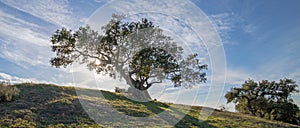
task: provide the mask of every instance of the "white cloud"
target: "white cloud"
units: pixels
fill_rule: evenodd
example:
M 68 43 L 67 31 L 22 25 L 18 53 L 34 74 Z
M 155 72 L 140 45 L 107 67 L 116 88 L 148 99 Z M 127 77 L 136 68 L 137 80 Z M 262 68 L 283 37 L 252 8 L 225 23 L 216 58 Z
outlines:
M 232 18 L 233 15 L 229 13 L 222 13 L 218 14 L 210 15 L 209 17 L 212 22 L 214 26 L 217 30 L 221 36 L 222 40 L 225 41 L 229 39 L 230 39 L 230 32 L 233 31 L 234 27 L 235 27 L 234 22 L 235 24 L 234 18 Z
M 16 76 L 12 76 L 8 74 L 0 72 L 0 81 L 8 81 L 13 84 L 18 83 L 30 82 L 39 83 L 48 83 L 50 82 L 43 81 L 39 81 L 35 79 L 31 78 L 21 78 Z
M 1 39 L 1 43 L 0 45 L 1 49 L 0 53 L 0 57 L 7 60 L 12 62 L 24 68 L 26 68 L 29 66 L 34 65 L 45 66 L 49 66 L 50 52 L 50 46 L 48 47 L 44 46 L 40 46 L 25 42 L 20 41 L 15 39 L 9 39 L 5 40 Z
M 39 28 L 39 26 L 33 23 L 25 21 L 22 19 L 18 18 L 15 16 L 14 16 L 2 11 L 1 9 L 0 11 L 0 15 L 2 23 L 3 22 L 9 23 L 17 25 L 25 25 L 29 27 L 32 27 Z M 9 21 L 14 21 L 12 22 L 7 22 Z
M 252 24 L 245 22 L 245 19 L 238 15 L 233 13 L 224 12 L 224 13 L 215 14 L 209 15 L 209 17 L 212 22 L 214 26 L 217 30 L 221 36 L 222 40 L 224 44 L 235 44 L 238 42 L 232 42 L 234 41 L 230 40 L 232 35 L 231 33 L 240 29 L 242 31 L 248 34 L 252 34 L 255 32 L 256 28 L 256 26 Z
M 55 24 L 59 26 L 73 26 L 75 23 L 76 22 L 72 16 L 72 10 L 68 5 L 68 1 L 66 0 L 34 0 L 36 1 L 28 0 L 19 1 L 17 0 L 3 0 L 4 3 L 10 6 L 25 12 L 42 19 L 45 21 Z
M 0 47 L 1 45 L 0 57 L 4 58 L 16 63 L 21 66 L 26 67 L 27 64 L 34 65 L 49 65 L 49 60 L 52 54 L 50 51 L 50 42 L 49 40 L 51 35 L 49 33 L 53 31 L 51 28 L 49 30 L 49 23 L 46 27 L 41 25 L 39 21 L 33 22 L 27 20 L 21 15 L 14 15 L 15 12 L 9 11 L 4 9 L 0 9 L 0 23 L 1 29 L 0 33 L 1 41 Z M 72 27 L 78 26 L 79 22 L 83 22 L 84 18 L 77 16 L 73 16 L 72 8 L 68 6 L 68 1 L 50 0 L 39 0 L 35 1 L 27 0 L 22 1 L 12 0 L 4 0 L 2 2 L 16 9 L 24 12 L 31 17 L 33 16 L 52 24 L 59 26 Z M 77 19 L 83 19 L 78 21 Z
M 17 41 L 20 41 L 34 44 L 35 45 L 45 46 L 49 46 L 49 41 L 47 36 L 37 31 L 40 27 L 36 24 L 28 22 L 22 19 L 16 17 L 10 14 L 6 13 L 1 10 L 0 11 L 0 25 L 1 27 L 0 36 L 13 39 Z
M 209 17 L 213 22 L 213 23 L 216 27 L 218 31 L 232 31 L 232 30 L 234 26 L 232 23 L 234 21 L 232 21 L 233 19 L 231 18 L 232 14 L 226 13 L 219 13 L 221 14 L 210 15 Z
M 42 33 L 43 29 L 38 25 L 34 23 L 29 22 L 4 11 L 0 10 L 0 26 L 2 27 L 0 33 L 1 41 L 0 48 L 1 46 L 0 57 L 1 57 L 10 61 L 14 62 L 20 66 L 24 67 L 28 64 L 35 65 L 41 64 L 42 65 L 48 65 L 49 61 L 48 60 L 50 53 L 50 44 L 49 37 L 45 34 Z M 24 61 L 26 63 L 24 66 Z
M 29 78 L 25 77 L 27 78 L 12 75 L 2 72 L 0 72 L 0 83 L 1 81 L 10 82 L 11 84 L 24 83 L 30 82 L 35 83 L 52 84 L 58 85 L 61 86 L 75 86 L 74 83 L 64 79 L 63 81 L 56 81 L 56 82 L 52 80 L 42 80 L 34 78 L 28 77 Z M 54 75 L 54 77 L 50 76 L 48 76 L 54 78 L 58 76 Z

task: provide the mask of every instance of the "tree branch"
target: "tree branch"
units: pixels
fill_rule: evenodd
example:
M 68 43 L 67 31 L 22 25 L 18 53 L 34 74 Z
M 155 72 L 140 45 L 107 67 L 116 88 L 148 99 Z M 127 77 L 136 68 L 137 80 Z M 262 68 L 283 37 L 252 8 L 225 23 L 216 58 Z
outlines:
M 145 82 L 146 82 L 146 87 L 144 87 L 144 90 L 146 90 L 152 86 L 154 84 L 158 83 L 162 83 L 161 79 L 160 81 L 156 81 L 154 82 L 148 83 L 147 79 Z
M 160 81 L 155 81 L 148 84 L 151 84 L 162 83 L 161 79 Z
M 73 50 L 79 53 L 79 54 L 85 56 L 96 59 L 103 61 L 104 61 L 108 64 L 111 64 L 111 60 L 110 57 L 102 53 L 99 53 L 102 55 L 106 57 L 108 59 L 106 60 L 101 60 L 99 57 L 87 54 L 86 54 L 81 51 L 77 49 L 75 49 Z

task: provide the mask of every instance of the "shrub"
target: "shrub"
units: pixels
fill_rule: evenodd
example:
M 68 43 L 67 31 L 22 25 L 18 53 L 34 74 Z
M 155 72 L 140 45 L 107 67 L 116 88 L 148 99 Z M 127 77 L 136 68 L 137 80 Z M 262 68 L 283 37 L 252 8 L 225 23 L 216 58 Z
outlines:
M 126 92 L 126 90 L 118 87 L 115 87 L 115 92 L 118 93 L 122 93 Z
M 8 82 L 1 82 L 0 85 L 0 103 L 2 102 L 6 102 L 14 100 L 19 94 L 20 91 L 16 86 L 12 85 Z
M 225 105 L 221 105 L 220 107 L 219 105 L 219 110 L 222 111 L 226 111 L 226 109 Z

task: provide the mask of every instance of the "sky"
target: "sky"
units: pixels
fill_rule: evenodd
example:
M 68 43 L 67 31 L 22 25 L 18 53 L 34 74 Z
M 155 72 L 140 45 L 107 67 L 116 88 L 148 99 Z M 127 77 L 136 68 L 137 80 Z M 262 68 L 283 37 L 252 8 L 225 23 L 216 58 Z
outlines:
M 15 0 L 0 0 L 0 80 L 9 80 L 14 83 L 25 82 L 32 82 L 51 83 L 61 85 L 86 87 L 113 90 L 118 84 L 123 87 L 122 83 L 114 82 L 107 78 L 100 77 L 92 72 L 86 71 L 84 67 L 76 66 L 58 69 L 51 66 L 48 60 L 55 55 L 51 51 L 51 46 L 50 37 L 56 30 L 62 27 L 66 27 L 75 30 L 86 24 L 90 24 L 95 27 L 99 27 L 107 22 L 110 17 L 112 12 L 121 12 L 129 15 L 130 20 L 140 19 L 142 17 L 146 17 L 154 21 L 162 28 L 174 38 L 184 42 L 184 47 L 192 51 L 197 51 L 203 55 L 204 61 L 210 66 L 208 80 L 209 82 L 191 89 L 179 88 L 173 88 L 167 84 L 159 87 L 155 87 L 151 88 L 150 93 L 155 98 L 162 101 L 187 104 L 202 105 L 217 108 L 221 105 L 225 105 L 229 110 L 233 110 L 233 104 L 227 104 L 224 95 L 230 88 L 240 86 L 246 80 L 250 78 L 259 81 L 264 79 L 277 81 L 283 78 L 291 78 L 300 84 L 300 34 L 300 1 L 296 0 L 281 1 L 265 0 L 197 0 L 178 2 L 179 1 L 150 2 L 130 0 L 126 1 L 90 0 L 38 0 L 34 1 L 28 0 L 19 1 Z M 300 94 L 298 93 L 293 96 L 296 103 L 300 106 Z

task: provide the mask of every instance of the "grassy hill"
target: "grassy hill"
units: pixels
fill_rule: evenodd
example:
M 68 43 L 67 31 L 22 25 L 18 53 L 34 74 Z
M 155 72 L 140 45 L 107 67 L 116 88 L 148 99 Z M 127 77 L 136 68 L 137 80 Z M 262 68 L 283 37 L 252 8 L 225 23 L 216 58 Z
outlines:
M 133 101 L 120 94 L 104 91 L 85 89 L 76 89 L 73 87 L 64 87 L 52 85 L 40 84 L 18 84 L 17 86 L 21 91 L 17 100 L 10 102 L 0 103 L 0 128 L 11 127 L 22 127 L 26 128 L 35 127 L 61 128 L 68 127 L 72 128 L 76 127 L 80 128 L 84 127 L 88 128 L 107 127 L 174 127 L 173 123 L 180 118 L 180 121 L 174 126 L 177 127 L 230 127 L 254 128 L 263 127 L 300 127 L 293 125 L 280 122 L 276 122 L 231 112 L 224 112 L 216 110 L 209 116 L 207 120 L 201 120 L 200 111 L 204 108 L 198 106 L 176 105 L 168 103 L 154 102 L 156 101 L 144 103 Z M 102 124 L 98 124 L 89 117 L 90 112 L 98 116 L 94 119 L 99 122 Z M 123 117 L 115 117 L 111 113 L 115 112 L 120 113 Z M 125 116 L 136 117 L 130 121 L 126 120 Z M 166 112 L 163 116 L 158 116 L 156 115 L 162 112 Z M 183 118 L 179 117 L 188 110 L 187 114 L 183 114 Z M 111 123 L 112 119 L 116 119 L 115 123 Z M 105 98 L 99 97 L 100 92 Z M 84 108 L 80 103 L 86 104 Z M 76 90 L 80 93 L 78 96 Z

